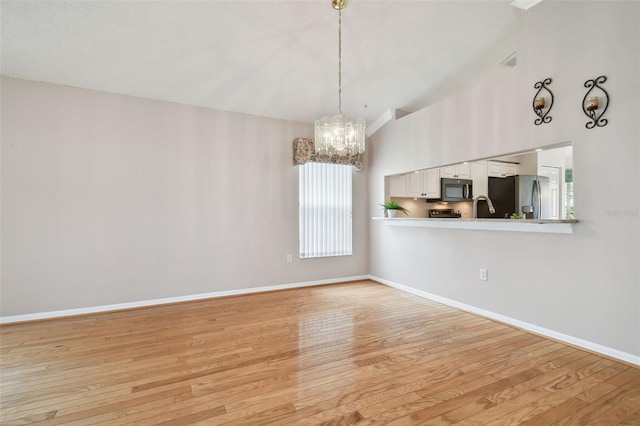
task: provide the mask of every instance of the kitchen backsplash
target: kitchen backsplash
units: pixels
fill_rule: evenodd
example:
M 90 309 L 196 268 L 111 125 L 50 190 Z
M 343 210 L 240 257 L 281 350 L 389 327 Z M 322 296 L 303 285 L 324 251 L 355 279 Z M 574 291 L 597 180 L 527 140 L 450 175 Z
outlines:
M 452 209 L 460 212 L 463 218 L 472 218 L 472 202 L 467 202 L 451 203 L 445 204 L 441 202 L 427 203 L 426 204 L 425 199 L 419 199 L 415 200 L 412 198 L 391 197 L 391 199 L 399 202 L 401 206 L 409 210 L 408 217 L 401 214 L 397 217 L 403 217 L 426 218 L 429 216 L 428 211 L 432 209 Z

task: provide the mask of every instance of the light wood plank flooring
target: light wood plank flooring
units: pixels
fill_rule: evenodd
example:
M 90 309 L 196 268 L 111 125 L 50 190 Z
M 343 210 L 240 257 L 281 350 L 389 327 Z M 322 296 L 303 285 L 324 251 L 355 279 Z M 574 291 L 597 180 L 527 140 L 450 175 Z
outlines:
M 0 327 L 1 377 L 1 424 L 126 425 L 176 425 L 199 424 L 270 425 L 450 425 L 640 425 L 640 369 L 602 357 L 517 329 L 366 281 L 352 283 L 232 297 Z

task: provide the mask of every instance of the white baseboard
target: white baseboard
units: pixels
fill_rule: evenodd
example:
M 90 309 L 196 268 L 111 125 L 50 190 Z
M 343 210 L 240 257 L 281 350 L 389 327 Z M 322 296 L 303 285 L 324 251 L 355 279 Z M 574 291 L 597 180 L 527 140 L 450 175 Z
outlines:
M 10 316 L 0 317 L 0 324 L 6 324 L 74 316 L 129 309 L 174 303 L 181 302 L 240 295 L 272 291 L 321 285 L 340 283 L 344 282 L 365 280 L 370 279 L 368 275 L 346 277 L 323 280 L 313 281 L 257 287 L 233 290 L 229 290 L 207 293 L 149 300 L 73 309 Z
M 523 329 L 541 335 L 578 347 L 613 358 L 632 364 L 640 366 L 640 356 L 632 354 L 588 341 L 515 319 L 499 314 L 439 296 L 404 285 L 393 282 L 373 275 L 369 275 L 369 279 L 405 292 L 471 313 L 485 317 Z

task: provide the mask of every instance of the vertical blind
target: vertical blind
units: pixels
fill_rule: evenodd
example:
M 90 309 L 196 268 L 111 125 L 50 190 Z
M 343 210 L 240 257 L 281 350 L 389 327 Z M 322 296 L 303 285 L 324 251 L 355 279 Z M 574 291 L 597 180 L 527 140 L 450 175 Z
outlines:
M 305 258 L 352 255 L 352 176 L 353 166 L 310 162 L 299 166 L 299 222 L 300 258 Z

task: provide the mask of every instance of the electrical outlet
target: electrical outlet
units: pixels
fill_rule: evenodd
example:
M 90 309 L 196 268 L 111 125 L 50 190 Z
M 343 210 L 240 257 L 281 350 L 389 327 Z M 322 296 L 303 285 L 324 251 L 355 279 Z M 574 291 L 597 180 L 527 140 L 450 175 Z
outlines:
M 291 254 L 287 254 L 286 259 L 287 263 L 292 263 L 292 256 Z
M 479 272 L 479 279 L 482 281 L 488 281 L 487 269 L 483 268 L 481 268 Z

